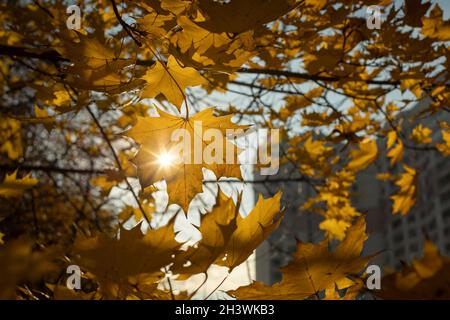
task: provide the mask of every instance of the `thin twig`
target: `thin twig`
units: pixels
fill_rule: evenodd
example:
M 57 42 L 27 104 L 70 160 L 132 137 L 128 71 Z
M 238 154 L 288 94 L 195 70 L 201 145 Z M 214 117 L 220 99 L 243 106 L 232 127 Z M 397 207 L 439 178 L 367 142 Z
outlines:
M 106 133 L 93 112 L 88 104 L 87 107 L 86 105 L 87 110 L 91 116 L 108 146 L 112 153 L 115 161 L 120 171 L 124 172 L 122 165 L 118 156 L 111 142 Z M 152 228 L 150 219 L 148 218 L 146 213 L 140 201 L 133 188 L 128 180 L 128 179 L 125 175 L 124 179 L 130 192 L 131 192 L 133 197 L 139 208 L 144 218 L 148 224 L 150 229 L 151 228 Z
M 139 48 L 140 46 L 141 48 L 142 44 L 133 34 L 130 30 L 130 26 L 123 20 L 118 11 L 117 4 L 116 6 L 115 0 L 111 0 L 111 2 L 113 9 L 115 15 L 118 21 L 129 36 L 130 36 Z

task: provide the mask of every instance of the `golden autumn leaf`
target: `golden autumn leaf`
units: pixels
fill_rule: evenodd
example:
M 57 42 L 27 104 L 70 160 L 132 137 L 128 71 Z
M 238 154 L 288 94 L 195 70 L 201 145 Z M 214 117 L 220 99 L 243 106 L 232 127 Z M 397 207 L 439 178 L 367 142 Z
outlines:
M 48 114 L 47 110 L 39 108 L 36 104 L 35 109 L 35 113 L 36 119 L 33 120 L 37 121 L 35 122 L 42 123 L 48 132 L 52 132 L 51 131 L 56 122 L 54 118 Z
M 104 295 L 108 297 L 118 296 L 125 297 L 129 294 L 131 287 L 144 279 L 146 283 L 154 283 L 162 277 L 161 268 L 166 267 L 171 261 L 173 255 L 179 250 L 181 243 L 175 241 L 174 218 L 168 224 L 157 229 L 150 229 L 145 235 L 141 232 L 140 223 L 131 230 L 120 229 L 119 239 L 111 238 L 103 234 L 99 236 L 89 238 L 82 236 L 77 237 L 74 247 L 74 261 L 94 275 L 98 282 Z
M 31 188 L 37 184 L 38 180 L 31 177 L 31 173 L 22 178 L 17 178 L 17 170 L 9 175 L 7 174 L 4 180 L 0 184 L 0 196 L 9 197 L 18 197 L 22 196 L 25 191 Z
M 166 66 L 158 60 L 154 66 L 150 68 L 142 78 L 146 83 L 142 95 L 143 98 L 154 98 L 159 94 L 163 94 L 167 100 L 176 106 L 180 111 L 183 100 L 185 100 L 185 90 L 187 87 L 201 85 L 207 83 L 205 78 L 202 77 L 194 68 L 181 66 L 179 62 L 173 56 L 169 56 Z
M 398 140 L 396 145 L 390 149 L 387 155 L 390 158 L 390 162 L 391 166 L 398 162 L 403 158 L 404 150 L 403 142 L 400 140 Z
M 175 33 L 171 40 L 175 44 L 180 48 L 181 52 L 185 53 L 187 51 L 192 47 L 196 49 L 197 54 L 201 55 L 205 53 L 211 47 L 215 48 L 223 46 L 231 41 L 224 33 L 213 33 L 200 27 L 188 18 L 183 16 L 179 17 L 177 22 L 182 29 L 182 31 Z
M 234 231 L 222 256 L 217 259 L 215 263 L 222 266 L 226 266 L 232 270 L 246 260 L 251 255 L 258 245 L 262 243 L 279 225 L 283 216 L 283 212 L 281 212 L 280 207 L 281 192 L 279 192 L 271 198 L 264 199 L 261 195 L 253 210 L 244 218 L 238 215 L 236 223 L 238 227 Z
M 162 8 L 171 12 L 177 15 L 178 15 L 184 12 L 188 7 L 191 3 L 189 1 L 175 0 L 162 0 L 161 2 L 161 6 Z
M 411 137 L 416 143 L 421 144 L 425 144 L 433 142 L 430 136 L 432 133 L 431 129 L 425 127 L 421 124 L 418 125 L 418 126 L 414 128 L 412 132 Z
M 213 2 L 206 0 L 199 0 L 198 7 L 205 19 L 196 23 L 205 29 L 218 33 L 224 32 L 235 33 L 240 33 L 253 28 L 257 28 L 275 19 L 291 10 L 294 2 L 286 0 L 274 0 L 266 1 L 260 0 L 249 2 L 236 2 L 232 1 L 225 3 L 217 2 Z
M 144 82 L 138 79 L 130 80 L 123 75 L 123 70 L 134 62 L 131 60 L 117 58 L 113 50 L 102 43 L 93 35 L 86 35 L 77 32 L 74 38 L 73 34 L 65 35 L 61 40 L 61 45 L 57 49 L 60 54 L 70 60 L 73 63 L 64 70 L 68 75 L 65 82 L 75 88 L 87 90 L 92 90 L 112 93 L 112 94 L 134 89 L 139 86 Z
M 355 285 L 355 281 L 347 277 L 350 276 L 355 276 L 365 268 L 371 257 L 361 257 L 364 242 L 367 238 L 365 231 L 366 226 L 364 221 L 361 217 L 354 225 L 350 227 L 344 240 L 338 245 L 334 251 L 329 251 L 328 244 L 328 240 L 323 240 L 320 244 L 304 243 L 299 243 L 292 262 L 282 269 L 282 280 L 272 286 L 268 286 L 259 282 L 255 282 L 249 286 L 241 287 L 230 293 L 239 299 L 304 299 L 318 294 L 328 288 L 336 286 L 339 289 L 344 289 Z
M 352 150 L 350 153 L 351 160 L 347 167 L 350 170 L 354 170 L 358 171 L 367 168 L 376 158 L 378 154 L 378 150 L 377 145 L 375 140 L 367 139 L 360 142 L 358 150 Z
M 48 247 L 44 249 L 35 248 L 34 243 L 25 236 L 9 241 L 0 247 L 0 276 L 0 299 L 12 299 L 16 298 L 16 286 L 22 283 L 28 283 L 39 282 L 45 275 L 50 275 L 58 270 L 56 259 L 60 258 L 60 249 L 53 247 Z
M 270 245 L 270 258 L 276 266 L 279 255 L 292 251 L 285 237 L 316 239 L 315 234 L 325 234 L 323 243 L 299 243 L 291 263 L 284 267 L 282 281 L 271 286 L 258 282 L 234 291 L 238 298 L 357 300 L 366 280 L 362 271 L 369 258 L 360 255 L 366 237 L 362 215 L 367 218 L 369 230 L 391 239 L 391 221 L 378 217 L 391 205 L 393 214 L 406 215 L 417 203 L 419 211 L 427 212 L 433 198 L 418 186 L 435 186 L 442 204 L 449 192 L 445 188 L 450 150 L 449 21 L 444 7 L 448 0 L 365 0 L 351 1 L 301 0 L 193 0 L 78 1 L 78 6 L 68 6 L 68 0 L 54 0 L 47 6 L 44 1 L 0 1 L 0 299 L 118 299 L 127 300 L 213 298 L 222 285 L 206 293 L 220 272 L 228 272 L 223 281 L 239 274 L 256 248 L 266 239 Z M 382 283 L 395 298 L 450 298 L 449 260 L 439 255 L 436 248 L 426 242 L 423 257 Z M 69 276 L 64 269 L 70 262 L 82 267 L 82 289 L 71 290 L 64 285 Z M 173 218 L 166 227 L 140 232 L 149 225 L 159 225 L 179 207 L 187 216 L 177 215 L 177 235 Z M 247 207 L 249 190 L 276 196 L 265 199 L 261 196 L 253 209 Z M 447 214 L 446 206 L 435 205 L 437 229 Z M 231 121 L 255 123 L 255 135 Z M 59 255 L 46 253 L 53 243 L 63 250 Z M 281 222 L 284 204 L 289 207 L 289 220 Z M 446 232 L 439 232 L 439 245 L 448 244 Z M 196 234 L 197 243 L 176 241 Z M 279 190 L 283 185 L 288 190 L 282 202 Z M 434 221 L 417 222 L 433 230 Z M 257 258 L 256 273 L 266 272 Z M 407 253 L 414 251 L 415 243 L 407 243 Z M 388 183 L 399 192 L 387 194 Z M 238 156 L 255 164 L 239 164 Z M 248 150 L 238 149 L 244 137 Z M 201 276 L 206 281 L 199 288 L 196 282 Z M 389 253 L 395 257 L 402 253 L 396 248 Z M 21 174 L 28 170 L 38 180 Z M 415 231 L 408 227 L 406 241 Z M 240 216 L 239 209 L 245 209 L 249 216 Z M 265 160 L 273 160 L 268 171 Z M 382 251 L 387 245 L 376 241 Z
M 450 131 L 442 131 L 442 135 L 444 142 L 436 145 L 437 149 L 445 156 L 450 156 Z
M 17 159 L 21 156 L 23 151 L 22 148 L 21 125 L 20 121 L 7 117 L 0 116 L 0 153 L 6 153 L 9 158 L 13 160 Z
M 213 115 L 213 108 L 209 108 L 198 113 L 188 119 L 170 114 L 158 109 L 159 117 L 139 117 L 135 126 L 125 134 L 141 145 L 140 149 L 133 161 L 138 166 L 138 175 L 143 189 L 163 179 L 166 181 L 170 202 L 178 204 L 187 212 L 189 204 L 193 197 L 202 190 L 203 173 L 202 168 L 210 169 L 215 173 L 217 178 L 224 176 L 229 177 L 241 178 L 240 165 L 237 160 L 239 150 L 226 138 L 227 130 L 242 130 L 248 127 L 234 124 L 231 119 L 234 115 L 221 116 L 217 117 Z M 211 129 L 215 136 L 215 142 L 222 140 L 223 144 L 214 149 L 214 144 L 207 143 L 202 140 L 203 132 Z M 213 161 L 209 161 L 203 157 L 209 150 L 211 157 Z
M 393 205 L 392 209 L 394 214 L 399 213 L 406 215 L 410 210 L 416 201 L 417 185 L 417 171 L 407 165 L 403 165 L 405 172 L 401 174 L 399 179 L 394 182 L 400 188 L 399 192 L 391 197 L 393 201 Z
M 443 21 L 443 12 L 437 4 L 431 12 L 429 17 L 423 17 L 422 20 L 423 25 L 422 28 L 422 35 L 432 38 L 436 38 L 442 41 L 446 41 L 450 40 L 450 21 Z
M 329 235 L 339 240 L 345 239 L 345 235 L 347 230 L 350 226 L 351 225 L 349 221 L 340 220 L 333 218 L 327 218 L 319 224 L 319 228 L 322 230 L 326 231 Z
M 315 8 L 319 10 L 323 8 L 326 5 L 327 1 L 325 0 L 306 0 L 305 2 L 306 4 Z
M 347 288 L 346 289 L 342 294 L 342 290 L 339 290 L 335 285 L 326 289 L 325 290 L 325 294 L 323 300 L 356 300 L 358 296 L 363 290 L 365 288 L 365 284 L 363 280 L 358 278 L 353 280 L 352 281 L 356 282 L 351 286 Z
M 211 212 L 205 214 L 202 218 L 199 230 L 202 235 L 202 239 L 197 243 L 195 247 L 191 247 L 186 251 L 177 255 L 174 265 L 171 268 L 172 273 L 179 274 L 178 281 L 198 273 L 205 273 L 208 269 L 224 252 L 237 227 L 236 221 L 239 215 L 239 207 L 234 204 L 233 199 L 226 197 L 220 190 L 217 199 L 216 204 Z M 189 266 L 182 267 L 189 260 Z
M 95 300 L 96 296 L 96 292 L 86 293 L 80 290 L 75 291 L 77 290 L 69 289 L 67 286 L 63 285 L 47 285 L 47 287 L 49 287 L 53 294 L 53 299 L 58 300 L 65 300 L 63 301 L 72 300 Z
M 407 300 L 428 299 L 432 300 L 441 299 L 449 300 L 450 296 L 450 259 L 441 255 L 436 245 L 435 245 L 428 239 L 424 242 L 423 255 L 421 259 L 413 259 L 412 264 L 403 266 L 401 271 L 389 274 L 382 278 L 382 290 L 375 293 L 376 296 L 383 299 Z

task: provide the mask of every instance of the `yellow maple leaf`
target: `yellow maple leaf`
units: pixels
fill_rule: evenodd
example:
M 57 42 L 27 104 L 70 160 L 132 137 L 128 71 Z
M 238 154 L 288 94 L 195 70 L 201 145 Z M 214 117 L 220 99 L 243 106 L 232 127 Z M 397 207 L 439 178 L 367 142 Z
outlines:
M 220 47 L 230 42 L 230 38 L 229 38 L 223 33 L 219 34 L 217 33 L 213 33 L 200 27 L 185 16 L 180 16 L 177 21 L 181 28 L 182 26 L 182 31 L 176 32 L 170 40 L 179 47 L 182 53 L 184 53 L 192 47 L 195 49 L 197 54 L 202 55 L 207 50 L 211 47 Z
M 432 132 L 430 128 L 425 127 L 421 124 L 420 124 L 414 128 L 412 132 L 411 137 L 416 143 L 420 144 L 424 144 L 432 142 L 432 140 L 430 136 Z
M 162 0 L 161 2 L 161 6 L 162 8 L 171 12 L 176 15 L 180 15 L 182 13 L 188 8 L 191 3 L 192 2 L 187 1 L 177 0 Z
M 327 1 L 325 0 L 306 0 L 305 3 L 307 5 L 314 7 L 316 9 L 321 10 L 327 3 Z
M 442 131 L 442 135 L 444 142 L 445 143 L 437 144 L 436 146 L 439 151 L 445 156 L 450 156 L 450 131 Z
M 11 160 L 15 160 L 19 158 L 22 154 L 22 144 L 21 129 L 21 125 L 20 121 L 7 117 L 0 116 L 0 152 L 5 152 Z
M 4 180 L 0 185 L 0 196 L 9 197 L 20 197 L 26 190 L 31 188 L 37 184 L 38 180 L 31 177 L 31 173 L 22 178 L 17 179 L 17 170 L 9 175 L 7 174 Z
M 73 64 L 64 69 L 68 76 L 64 81 L 75 88 L 105 92 L 113 94 L 133 89 L 143 84 L 143 80 L 137 79 L 131 80 L 125 79 L 121 72 L 128 66 L 134 62 L 130 59 L 121 59 L 117 58 L 112 49 L 102 43 L 93 35 L 84 35 L 77 32 L 74 39 L 73 33 L 65 34 L 61 41 L 61 45 L 55 49 L 64 57 L 70 60 Z
M 403 142 L 400 140 L 398 140 L 397 144 L 392 148 L 390 150 L 387 155 L 390 159 L 390 162 L 391 166 L 393 165 L 399 161 L 403 158 L 404 151 Z
M 422 30 L 422 34 L 427 37 L 433 38 L 437 38 L 437 39 L 442 41 L 446 41 L 450 40 L 450 22 L 443 20 L 443 13 L 439 6 L 435 4 L 435 6 L 431 12 L 429 17 L 422 17 L 422 24 L 423 22 Z
M 359 149 L 350 151 L 351 160 L 348 165 L 348 169 L 357 171 L 362 170 L 368 167 L 376 158 L 378 154 L 378 150 L 376 141 L 369 138 L 364 140 L 359 143 Z
M 381 291 L 375 292 L 375 295 L 383 299 L 394 299 L 398 300 L 413 299 L 428 299 L 432 300 L 439 299 L 443 299 L 448 300 L 450 296 L 450 292 L 448 288 L 448 282 L 450 279 L 450 259 L 441 255 L 436 245 L 435 245 L 428 239 L 424 243 L 422 259 L 413 259 L 412 264 L 408 265 L 404 264 L 399 272 L 391 273 L 383 277 L 382 282 L 383 283 Z
M 201 273 L 205 273 L 208 269 L 223 253 L 233 234 L 237 227 L 236 220 L 239 215 L 239 208 L 234 203 L 232 199 L 227 197 L 220 191 L 217 197 L 216 204 L 210 213 L 205 214 L 202 218 L 199 230 L 202 234 L 202 238 L 195 247 L 193 246 L 181 254 L 177 255 L 176 260 L 171 270 L 173 274 L 179 274 L 178 280 L 182 280 L 194 274 Z M 182 266 L 188 261 L 191 263 L 186 267 Z
M 142 97 L 147 98 L 154 98 L 159 94 L 163 94 L 167 100 L 176 106 L 180 111 L 183 100 L 185 100 L 185 87 L 201 85 L 207 83 L 206 79 L 201 76 L 194 68 L 188 67 L 182 67 L 178 61 L 173 56 L 169 56 L 166 66 L 159 61 L 157 61 L 154 66 L 150 68 L 142 78 L 147 83 L 142 92 Z
M 103 294 L 107 297 L 126 297 L 131 289 L 132 285 L 138 284 L 141 278 L 150 283 L 155 282 L 160 279 L 162 274 L 160 270 L 171 262 L 173 256 L 179 249 L 182 244 L 175 240 L 174 223 L 173 217 L 166 226 L 156 229 L 151 229 L 145 235 L 141 232 L 140 223 L 131 230 L 120 229 L 119 239 L 111 238 L 104 234 L 89 238 L 82 236 L 76 238 L 74 253 L 74 261 L 93 274 L 99 283 Z
M 331 236 L 339 240 L 341 240 L 345 238 L 345 234 L 347 229 L 351 225 L 349 221 L 340 220 L 334 219 L 336 218 L 332 218 L 330 219 L 326 219 L 320 223 L 319 227 L 320 229 L 325 231 Z
M 251 255 L 258 245 L 262 243 L 280 224 L 283 214 L 280 210 L 280 206 L 281 192 L 279 192 L 271 198 L 265 199 L 260 195 L 258 201 L 252 211 L 244 218 L 238 215 L 237 220 L 237 227 L 230 239 L 223 255 L 216 260 L 216 264 L 229 267 L 232 270 L 246 260 Z
M 0 300 L 8 300 L 18 298 L 16 293 L 19 284 L 28 283 L 33 283 L 38 282 L 45 277 L 58 272 L 59 268 L 54 261 L 62 256 L 59 248 L 50 246 L 43 248 L 36 248 L 33 241 L 24 236 L 20 237 L 9 241 L 0 247 L 0 278 Z
M 294 7 L 294 2 L 287 0 L 279 0 L 267 1 L 263 0 L 245 1 L 216 2 L 205 0 L 201 0 L 197 2 L 198 8 L 201 12 L 204 19 L 196 23 L 202 27 L 216 33 L 226 32 L 233 33 L 239 33 L 260 27 L 264 24 L 276 19 L 289 11 Z
M 409 211 L 416 201 L 417 183 L 417 172 L 412 168 L 406 165 L 403 165 L 405 171 L 395 183 L 400 188 L 399 192 L 391 197 L 393 201 L 393 214 L 400 213 L 406 215 Z
M 237 158 L 239 151 L 226 137 L 228 130 L 245 130 L 248 126 L 235 125 L 231 120 L 233 115 L 214 117 L 212 107 L 198 113 L 188 119 L 170 114 L 158 109 L 159 117 L 139 117 L 135 126 L 125 134 L 141 145 L 140 149 L 133 161 L 137 165 L 139 178 L 142 186 L 144 188 L 164 179 L 167 184 L 167 190 L 171 203 L 179 204 L 186 213 L 193 197 L 202 190 L 203 173 L 202 168 L 210 169 L 214 172 L 217 178 L 224 176 L 229 177 L 241 178 L 240 165 Z M 203 157 L 208 150 L 211 145 L 202 140 L 203 129 L 211 129 L 220 134 L 224 143 L 216 149 L 212 161 L 206 161 Z M 177 150 L 181 142 L 184 150 Z M 224 149 L 232 153 L 231 157 Z M 177 137 L 173 138 L 174 133 Z
M 259 282 L 255 282 L 248 286 L 242 287 L 230 293 L 240 299 L 303 299 L 317 295 L 325 289 L 336 286 L 339 290 L 355 285 L 354 281 L 347 276 L 358 274 L 367 264 L 371 257 L 361 257 L 364 242 L 367 238 L 365 231 L 366 226 L 363 218 L 359 218 L 354 225 L 350 227 L 345 239 L 338 245 L 334 251 L 330 251 L 327 239 L 318 244 L 306 243 L 299 243 L 292 262 L 282 269 L 282 280 L 272 286 L 267 286 Z

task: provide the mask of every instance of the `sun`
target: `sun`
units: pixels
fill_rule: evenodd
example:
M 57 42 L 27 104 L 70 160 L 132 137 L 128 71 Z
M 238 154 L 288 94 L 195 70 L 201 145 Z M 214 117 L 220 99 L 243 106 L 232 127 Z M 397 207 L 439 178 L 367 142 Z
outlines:
M 159 164 L 163 167 L 168 167 L 172 165 L 173 163 L 173 157 L 170 153 L 164 152 L 158 156 L 158 160 Z

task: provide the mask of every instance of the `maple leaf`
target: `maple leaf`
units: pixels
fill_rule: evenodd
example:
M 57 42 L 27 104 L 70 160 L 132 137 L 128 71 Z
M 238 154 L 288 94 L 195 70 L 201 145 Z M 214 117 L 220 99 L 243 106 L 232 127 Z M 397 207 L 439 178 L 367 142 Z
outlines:
M 213 32 L 219 33 L 223 32 L 236 33 L 240 33 L 250 29 L 257 28 L 277 18 L 290 11 L 293 7 L 292 2 L 287 0 L 259 0 L 250 2 L 246 2 L 231 1 L 227 3 L 213 2 L 206 0 L 199 0 L 198 7 L 205 19 L 196 23 L 202 27 Z
M 29 283 L 38 282 L 46 276 L 58 271 L 58 267 L 56 261 L 60 256 L 60 249 L 56 247 L 48 247 L 41 250 L 33 250 L 34 243 L 28 238 L 24 236 L 10 241 L 0 247 L 0 272 L 2 275 L 0 278 L 0 299 L 12 299 L 16 298 L 16 285 L 27 282 Z
M 75 290 L 71 289 L 64 285 L 47 285 L 52 292 L 53 294 L 53 299 L 56 300 L 94 300 L 96 297 L 96 292 L 86 293 L 80 290 Z
M 390 162 L 391 166 L 398 162 L 403 158 L 404 150 L 403 142 L 401 140 L 397 140 L 397 144 L 393 147 L 390 150 L 387 155 L 390 159 Z
M 258 245 L 262 243 L 279 225 L 284 214 L 280 210 L 280 205 L 281 193 L 280 191 L 271 198 L 265 199 L 260 195 L 258 200 L 252 211 L 243 219 L 239 214 L 236 221 L 237 227 L 231 236 L 223 255 L 216 260 L 215 264 L 228 267 L 232 270 L 243 262 L 251 255 Z
M 175 0 L 162 0 L 161 3 L 161 7 L 166 10 L 170 11 L 176 15 L 178 15 L 182 13 L 188 8 L 191 3 L 189 1 Z
M 416 201 L 417 183 L 417 172 L 412 168 L 404 164 L 403 166 L 406 172 L 402 173 L 400 177 L 395 183 L 400 188 L 399 192 L 391 197 L 393 201 L 393 213 L 400 213 L 406 215 L 409 211 Z
M 179 274 L 178 280 L 183 280 L 194 274 L 201 273 L 205 273 L 208 269 L 224 252 L 237 226 L 236 220 L 239 215 L 239 206 L 235 205 L 232 198 L 229 198 L 220 191 L 219 192 L 216 203 L 212 211 L 206 214 L 202 217 L 199 230 L 202 234 L 202 238 L 196 245 L 191 247 L 186 251 L 177 255 L 175 263 L 171 268 L 172 273 Z M 182 267 L 188 260 L 190 264 L 186 267 Z
M 439 5 L 428 1 L 408 0 L 400 7 L 391 0 L 333 1 L 317 0 L 260 0 L 248 1 L 172 0 L 150 1 L 137 0 L 118 6 L 117 1 L 90 1 L 84 4 L 81 27 L 75 32 L 66 27 L 67 7 L 64 1 L 55 1 L 44 9 L 37 1 L 10 1 L 0 4 L 2 21 L 0 25 L 0 93 L 2 100 L 0 113 L 0 166 L 5 172 L 18 166 L 44 172 L 39 188 L 34 187 L 31 196 L 1 201 L 3 214 L 24 210 L 31 214 L 14 215 L 1 221 L 1 229 L 8 237 L 6 245 L 0 245 L 0 295 L 15 298 L 170 299 L 174 293 L 159 277 L 171 276 L 165 267 L 171 266 L 181 279 L 203 272 L 213 263 L 233 268 L 247 258 L 252 251 L 279 223 L 279 205 L 272 199 L 262 200 L 247 218 L 239 217 L 237 204 L 219 194 L 216 207 L 202 217 L 198 229 L 203 236 L 196 246 L 180 252 L 171 232 L 157 244 L 148 245 L 138 230 L 122 230 L 123 238 L 108 238 L 116 222 L 129 224 L 157 211 L 155 181 L 165 180 L 170 201 L 188 211 L 191 200 L 202 190 L 206 169 L 219 177 L 242 178 L 237 158 L 239 151 L 230 138 L 217 148 L 214 138 L 227 136 L 225 130 L 235 126 L 229 119 L 205 113 L 204 125 L 196 126 L 194 112 L 213 100 L 223 108 L 247 121 L 258 122 L 265 128 L 279 128 L 283 140 L 279 147 L 287 146 L 280 158 L 281 170 L 296 174 L 281 180 L 300 180 L 316 191 L 311 197 L 308 189 L 301 209 L 320 214 L 323 218 L 318 227 L 331 240 L 344 241 L 354 231 L 353 222 L 361 215 L 353 205 L 354 187 L 360 187 L 357 171 L 381 168 L 371 165 L 378 157 L 378 138 L 387 136 L 387 156 L 391 164 L 381 175 L 370 171 L 370 176 L 395 182 L 400 193 L 392 195 L 394 213 L 404 214 L 414 206 L 419 178 L 417 172 L 410 168 L 396 176 L 394 165 L 401 163 L 406 150 L 423 143 L 422 152 L 436 148 L 444 156 L 450 155 L 450 127 L 445 116 L 450 96 L 447 73 L 450 24 Z M 336 270 L 336 261 L 353 260 L 322 245 L 303 244 L 293 263 L 300 276 L 288 268 L 282 283 L 270 288 L 256 282 L 252 289 L 281 297 L 343 299 L 357 297 L 362 279 L 348 279 L 347 270 Z M 75 230 L 94 236 L 91 248 L 83 248 L 86 281 L 99 283 L 99 290 L 87 295 L 62 289 L 62 283 L 48 284 L 44 271 L 29 279 L 25 273 L 4 272 L 4 268 L 23 270 L 13 255 L 41 249 L 43 243 L 72 243 Z M 413 262 L 413 268 L 399 282 L 404 288 L 414 286 L 415 297 L 448 297 L 448 263 L 425 248 L 427 259 Z M 212 160 L 179 164 L 178 144 L 171 139 L 177 128 L 188 129 L 190 150 L 197 151 L 192 133 L 195 127 L 217 129 L 219 133 L 198 143 L 214 156 Z M 161 114 L 159 118 L 136 118 L 149 115 L 146 100 L 135 104 L 140 98 L 153 98 L 186 110 L 186 118 Z M 0 183 L 0 196 L 17 197 L 34 184 L 7 177 Z M 126 165 L 121 157 L 135 145 L 113 134 L 133 126 L 138 134 L 134 137 L 140 148 L 132 164 Z M 364 11 L 370 5 L 383 6 L 383 28 L 375 30 L 365 26 Z M 136 175 L 141 183 L 141 194 L 131 193 L 139 208 L 127 206 L 128 196 L 115 195 L 125 187 L 133 192 Z M 21 234 L 31 232 L 38 242 L 3 250 Z M 442 139 L 435 143 L 432 138 L 439 132 L 422 121 L 430 116 L 441 121 Z M 314 288 L 307 283 L 306 263 L 313 265 Z M 201 85 L 204 90 L 189 90 L 190 96 L 186 98 L 187 87 Z M 112 169 L 111 160 L 124 170 L 104 170 L 106 166 Z M 225 156 L 228 149 L 233 149 L 233 164 Z M 248 106 L 233 100 L 235 96 L 249 101 Z M 86 118 L 86 105 L 95 112 Z M 390 97 L 398 89 L 395 105 Z M 66 249 L 65 257 L 77 259 Z M 38 105 L 25 103 L 34 97 Z M 187 292 L 181 292 L 180 298 L 188 298 Z M 115 203 L 123 201 L 118 212 Z M 363 184 L 371 184 L 364 176 Z M 139 264 L 146 269 L 140 273 Z
M 319 224 L 319 228 L 322 230 L 326 231 L 329 235 L 339 240 L 341 240 L 345 238 L 346 231 L 350 225 L 351 225 L 349 221 L 334 219 L 336 218 L 327 218 Z
M 432 133 L 431 129 L 425 127 L 421 124 L 418 125 L 418 126 L 414 128 L 412 132 L 411 137 L 416 143 L 421 144 L 431 143 L 432 141 L 431 137 L 430 136 Z
M 142 92 L 142 97 L 147 98 L 154 98 L 160 93 L 164 95 L 167 100 L 173 104 L 180 110 L 183 100 L 185 100 L 185 87 L 201 85 L 207 83 L 206 79 L 201 76 L 194 68 L 188 67 L 182 67 L 178 61 L 173 56 L 169 56 L 167 63 L 167 65 L 164 65 L 158 60 L 153 67 L 148 70 L 146 74 L 141 78 L 147 82 L 147 83 Z
M 17 170 L 9 175 L 7 174 L 4 180 L 0 185 L 0 196 L 9 197 L 20 197 L 26 190 L 31 188 L 38 183 L 38 179 L 31 178 L 31 173 L 22 178 L 17 179 Z
M 435 4 L 435 6 L 431 12 L 429 17 L 422 17 L 422 24 L 423 22 L 422 31 L 422 35 L 432 38 L 436 38 L 442 41 L 446 41 L 450 40 L 450 21 L 443 21 L 443 13 L 439 6 Z
M 423 256 L 420 260 L 413 259 L 412 264 L 408 265 L 404 264 L 401 271 L 384 276 L 381 280 L 383 284 L 380 291 L 375 292 L 375 295 L 383 299 L 390 299 L 401 300 L 410 299 L 414 300 L 421 299 L 428 299 L 430 300 L 443 299 L 449 300 L 450 296 L 450 258 L 441 256 L 437 247 L 428 238 L 424 243 L 423 252 Z
M 206 168 L 212 170 L 218 178 L 222 176 L 241 178 L 240 166 L 237 160 L 238 150 L 226 137 L 227 130 L 245 129 L 248 127 L 234 124 L 231 120 L 233 115 L 214 117 L 212 107 L 198 113 L 188 119 L 172 115 L 158 109 L 159 117 L 139 117 L 135 126 L 125 134 L 141 145 L 138 153 L 133 161 L 137 166 L 139 179 L 143 188 L 163 179 L 166 181 L 170 201 L 180 205 L 186 213 L 193 197 L 202 190 L 203 173 L 201 168 Z M 218 162 L 204 163 L 203 159 L 202 150 L 207 148 L 208 144 L 203 141 L 198 142 L 202 135 L 199 131 L 205 129 L 217 129 L 223 136 L 224 145 L 219 147 L 233 150 L 233 164 L 227 164 L 227 155 L 224 151 Z M 180 154 L 173 150 L 180 140 L 183 141 L 186 150 L 180 150 L 185 154 Z M 161 158 L 165 155 L 182 161 L 168 163 L 162 163 Z M 172 139 L 172 135 L 183 128 L 177 140 Z M 195 157 L 201 157 L 200 161 L 196 161 Z
M 450 156 L 450 131 L 442 131 L 442 136 L 444 140 L 444 143 L 438 144 L 436 146 L 439 151 L 445 156 Z
M 351 280 L 355 282 L 352 286 L 346 288 L 345 292 L 342 292 L 342 290 L 339 290 L 336 285 L 333 286 L 325 289 L 325 294 L 323 300 L 356 300 L 358 296 L 365 288 L 365 283 L 362 279 L 356 278 L 358 279 Z
M 348 169 L 357 171 L 362 170 L 366 168 L 377 158 L 378 152 L 376 141 L 371 139 L 367 139 L 359 142 L 359 150 L 353 150 L 350 152 L 351 162 L 347 165 Z
M 426 13 L 431 5 L 431 3 L 420 3 L 423 1 L 419 0 L 412 0 L 408 1 L 405 1 L 404 5 L 405 7 L 405 23 L 409 24 L 410 26 L 417 27 L 421 27 L 422 23 L 421 18 L 425 16 Z
M 124 78 L 121 73 L 125 68 L 133 63 L 133 60 L 122 59 L 118 59 L 115 55 L 112 49 L 104 45 L 93 35 L 84 35 L 77 32 L 76 34 L 78 39 L 75 39 L 71 36 L 63 35 L 61 47 L 56 48 L 61 55 L 68 58 L 73 64 L 65 68 L 65 72 L 70 76 L 64 81 L 75 88 L 91 90 L 108 92 L 113 94 L 131 90 L 136 88 L 144 83 L 142 80 L 136 79 L 130 81 Z
M 265 285 L 260 282 L 255 282 L 247 286 L 241 287 L 230 293 L 239 299 L 304 299 L 318 294 L 324 290 L 335 286 L 340 290 L 355 285 L 355 281 L 347 277 L 356 275 L 363 270 L 372 257 L 361 257 L 364 242 L 367 238 L 364 219 L 360 217 L 354 225 L 350 227 L 344 240 L 338 245 L 334 251 L 329 251 L 328 246 L 328 242 L 325 238 L 320 244 L 303 243 L 299 243 L 292 262 L 282 269 L 282 280 L 272 286 Z
M 208 31 L 200 27 L 196 24 L 186 17 L 183 16 L 178 18 L 178 23 L 181 28 L 182 26 L 182 31 L 175 33 L 171 40 L 174 43 L 179 47 L 182 53 L 184 53 L 192 47 L 196 49 L 196 53 L 200 55 L 204 54 L 210 47 L 220 47 L 230 42 L 230 39 L 223 33 L 219 34 Z
M 0 152 L 5 152 L 11 160 L 15 160 L 19 158 L 22 154 L 21 122 L 20 121 L 7 117 L 0 116 Z
M 160 270 L 171 262 L 173 256 L 182 245 L 175 240 L 174 223 L 174 218 L 166 225 L 157 229 L 151 229 L 144 235 L 140 229 L 140 224 L 130 230 L 120 229 L 119 239 L 111 238 L 103 234 L 91 238 L 77 237 L 74 247 L 74 261 L 93 274 L 99 283 L 103 294 L 107 297 L 126 297 L 132 290 L 132 286 L 140 282 L 140 277 L 145 279 L 145 283 L 153 283 L 161 278 L 163 274 Z

